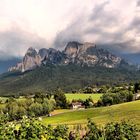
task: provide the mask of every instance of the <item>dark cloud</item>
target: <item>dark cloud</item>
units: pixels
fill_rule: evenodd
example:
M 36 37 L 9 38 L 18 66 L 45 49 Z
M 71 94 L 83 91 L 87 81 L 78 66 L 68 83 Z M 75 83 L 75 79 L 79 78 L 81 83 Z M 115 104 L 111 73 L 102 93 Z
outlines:
M 99 36 L 99 41 L 98 39 L 99 43 L 101 41 L 105 43 L 107 40 L 111 40 L 116 42 L 116 41 L 120 40 L 120 37 L 121 39 L 125 31 L 124 29 L 119 30 L 115 32 L 113 32 L 109 31 L 115 27 L 117 27 L 120 21 L 119 20 L 120 17 L 118 15 L 119 11 L 115 10 L 112 11 L 112 12 L 108 10 L 105 9 L 107 9 L 106 7 L 110 4 L 109 1 L 107 1 L 99 5 L 95 5 L 97 6 L 93 9 L 92 15 L 91 13 L 89 20 L 93 25 L 92 27 L 87 28 L 86 33 L 86 34 L 97 35 Z
M 82 30 L 83 30 L 83 26 L 82 22 L 83 20 L 82 18 L 78 18 L 78 19 L 75 20 L 77 21 L 72 22 L 69 26 L 60 32 L 56 35 L 55 40 L 53 46 L 56 48 L 60 48 L 60 49 L 64 47 L 65 46 L 67 42 L 72 41 L 83 41 L 83 34 L 84 34 Z
M 11 58 L 13 59 L 8 60 L 10 59 L 6 60 L 2 60 L 2 62 L 0 59 L 0 74 L 4 72 L 7 72 L 9 67 L 14 66 L 18 63 L 21 62 L 21 59 L 15 58 Z
M 109 3 L 108 1 L 96 6 L 93 11 L 92 14 L 86 15 L 86 18 L 85 16 L 81 14 L 80 17 L 75 18 L 74 21 L 73 20 L 69 26 L 68 26 L 63 30 L 58 33 L 55 39 L 54 44 L 55 47 L 64 47 L 65 44 L 69 41 L 84 41 L 84 36 L 88 35 L 86 34 L 101 33 L 99 32 L 103 30 L 102 29 L 93 27 L 93 28 L 87 26 L 88 22 L 94 22 L 97 18 L 101 17 L 104 7 Z M 98 24 L 99 26 L 99 23 Z
M 140 51 L 136 45 L 135 47 L 136 39 L 135 41 L 135 36 L 140 33 L 140 20 L 139 16 L 136 15 L 136 13 L 132 13 L 133 16 L 131 20 L 129 19 L 129 10 L 127 14 L 127 12 L 123 15 L 121 12 L 128 10 L 125 6 L 123 2 L 122 7 L 118 8 L 117 9 L 114 5 L 115 2 L 117 5 L 117 0 L 113 2 L 109 0 L 104 1 L 106 2 L 97 2 L 97 4 L 93 4 L 93 8 L 92 5 L 90 11 L 87 7 L 84 9 L 80 9 L 80 14 L 75 15 L 72 19 L 70 17 L 70 19 L 64 16 L 64 20 L 68 19 L 68 24 L 66 28 L 57 33 L 56 37 L 52 39 L 55 42 L 51 42 L 53 47 L 60 49 L 61 49 L 65 46 L 67 42 L 72 41 L 77 41 L 82 42 L 87 41 L 94 42 L 95 40 L 95 43 L 109 48 L 117 52 L 118 51 L 122 52 L 125 51 Z M 33 33 L 26 32 L 22 30 L 19 28 L 13 28 L 9 30 L 8 31 L 0 32 L 0 59 L 4 59 L 8 57 L 16 56 L 20 56 L 24 54 L 27 48 L 31 46 L 38 48 L 48 47 L 47 41 L 44 39 Z M 139 8 L 140 4 L 140 0 L 134 0 L 135 7 L 134 8 Z M 133 11 L 133 7 L 131 7 L 131 3 L 133 0 L 131 0 L 131 1 L 128 6 L 130 6 L 131 10 L 130 9 L 130 13 L 132 9 Z M 78 5 L 76 9 L 71 9 L 70 12 L 73 12 L 78 9 Z M 124 22 L 128 20 L 128 24 Z M 138 11 L 136 10 L 137 14 L 139 15 Z M 46 28 L 50 28 L 47 25 Z M 80 8 L 80 3 L 79 6 Z
M 108 25 L 112 25 L 116 24 L 117 18 L 116 20 L 117 15 L 116 17 L 117 11 L 113 11 L 111 14 L 109 10 L 108 12 L 105 8 L 111 3 L 108 1 L 105 2 L 101 4 L 96 5 L 93 9 L 92 13 L 89 17 L 89 21 L 92 22 L 96 23 L 97 21 L 99 27 L 101 23 L 101 25 L 104 24 L 104 26 Z
M 88 41 L 95 40 L 95 44 L 99 44 L 103 47 L 108 46 L 107 48 L 109 48 L 115 52 L 119 52 L 121 53 L 134 51 L 140 51 L 136 45 L 135 47 L 136 41 L 135 36 L 140 33 L 140 18 L 136 16 L 134 16 L 131 22 L 126 24 L 124 24 L 126 19 L 122 16 L 121 18 L 120 12 L 119 10 L 113 9 L 108 8 L 110 4 L 110 1 L 105 1 L 105 2 L 95 5 L 91 13 L 88 14 L 86 19 L 84 16 L 78 17 L 75 20 L 75 21 L 70 24 L 67 28 L 62 31 L 58 33 L 55 39 L 55 46 L 62 46 L 69 41 L 75 40 L 80 41 Z M 140 1 L 137 2 L 140 3 Z M 135 12 L 134 15 L 136 14 Z M 134 30 L 135 32 L 132 31 Z
M 125 54 L 129 53 L 129 50 L 132 49 L 132 45 L 134 42 L 134 40 L 130 40 L 128 41 L 120 42 L 116 43 L 118 42 L 106 43 L 100 43 L 96 46 L 100 46 L 98 47 L 108 49 L 111 51 L 115 54 L 123 54 L 127 53 Z
M 132 21 L 130 25 L 129 26 L 129 30 L 135 29 L 136 30 L 138 31 L 136 32 L 140 32 L 140 17 L 135 17 Z
M 109 29 L 115 26 L 117 26 L 118 22 L 119 22 L 117 16 L 116 17 L 117 11 L 114 12 L 110 14 L 110 11 L 106 11 L 105 8 L 109 3 L 109 1 L 107 1 L 103 3 L 95 6 L 93 9 L 93 11 L 87 16 L 87 20 L 85 20 L 83 16 L 79 17 L 73 22 L 65 29 L 57 34 L 56 38 L 55 39 L 55 46 L 62 46 L 69 41 L 75 40 L 80 41 L 85 41 L 84 35 L 85 36 L 89 35 L 94 41 L 94 36 L 98 35 L 99 39 L 100 40 L 96 40 L 96 43 L 106 43 L 107 40 L 120 40 L 121 36 L 123 35 L 124 31 L 114 32 L 113 33 L 108 31 L 107 29 Z M 88 41 L 87 39 L 86 41 Z
M 137 5 L 139 8 L 140 4 L 140 0 L 137 1 Z
M 12 29 L 2 32 L 0 32 L 0 60 L 5 60 L 6 58 L 6 60 L 13 57 L 21 57 L 30 46 L 33 46 L 35 48 L 47 47 L 47 45 L 46 40 L 40 37 L 35 34 L 34 34 L 27 32 L 24 31 L 19 28 L 10 28 Z

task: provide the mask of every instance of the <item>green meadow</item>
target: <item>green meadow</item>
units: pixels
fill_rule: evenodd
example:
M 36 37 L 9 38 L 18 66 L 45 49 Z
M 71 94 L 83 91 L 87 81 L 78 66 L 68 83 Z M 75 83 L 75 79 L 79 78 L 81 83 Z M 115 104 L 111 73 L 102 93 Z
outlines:
M 82 110 L 71 110 L 68 112 L 64 111 L 64 113 L 62 112 L 53 116 L 49 117 L 43 117 L 42 122 L 43 120 L 43 124 L 50 124 L 54 125 L 59 124 L 74 124 L 83 123 L 87 123 L 87 119 L 90 118 L 95 122 L 100 125 L 102 125 L 109 122 L 113 121 L 128 120 L 129 120 L 140 126 L 140 100 L 138 101 L 134 101 L 132 102 L 115 105 L 110 106 L 106 107 L 101 107 L 88 109 Z
M 70 94 L 65 94 L 68 101 L 72 101 L 73 99 L 78 100 L 78 99 L 85 100 L 90 97 L 94 100 L 93 101 L 97 102 L 100 98 L 102 95 L 103 94 L 84 94 L 78 93 L 74 94 L 68 93 Z

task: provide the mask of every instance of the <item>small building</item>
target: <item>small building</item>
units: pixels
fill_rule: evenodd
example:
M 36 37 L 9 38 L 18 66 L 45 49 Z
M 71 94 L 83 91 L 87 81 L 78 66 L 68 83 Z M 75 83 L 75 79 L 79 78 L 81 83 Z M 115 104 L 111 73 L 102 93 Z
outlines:
M 85 105 L 84 107 L 81 102 L 73 102 L 72 105 L 72 109 L 85 109 Z
M 136 93 L 134 96 L 135 101 L 136 100 L 140 99 L 140 93 Z

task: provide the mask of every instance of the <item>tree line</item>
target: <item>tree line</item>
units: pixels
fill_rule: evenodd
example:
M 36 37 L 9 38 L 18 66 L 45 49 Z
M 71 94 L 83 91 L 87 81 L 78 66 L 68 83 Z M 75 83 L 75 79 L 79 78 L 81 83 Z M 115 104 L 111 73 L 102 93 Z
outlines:
M 0 104 L 0 116 L 4 116 L 5 120 L 6 121 L 19 120 L 23 118 L 23 116 L 32 117 L 46 116 L 46 115 L 50 116 L 50 112 L 51 112 L 55 109 L 65 109 L 70 108 L 70 103 L 68 102 L 64 93 L 61 89 L 57 89 L 53 95 L 49 93 L 45 94 L 46 93 L 36 92 L 34 95 L 30 96 L 24 96 L 21 98 L 17 98 L 9 97 L 5 102 Z

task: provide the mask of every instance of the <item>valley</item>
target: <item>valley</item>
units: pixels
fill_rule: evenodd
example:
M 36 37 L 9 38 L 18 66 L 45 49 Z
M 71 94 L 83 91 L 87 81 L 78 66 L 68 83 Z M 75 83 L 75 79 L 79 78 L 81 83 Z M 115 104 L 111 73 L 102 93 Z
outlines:
M 0 140 L 140 140 L 140 0 L 62 0 L 0 0 Z
M 122 137 L 128 137 L 128 131 L 133 133 L 130 137 L 139 138 L 140 120 L 139 118 L 140 114 L 140 84 L 139 79 L 140 75 L 140 71 L 136 65 L 129 64 L 129 63 L 120 57 L 118 57 L 108 51 L 98 47 L 92 43 L 68 42 L 64 50 L 60 51 L 52 48 L 47 49 L 43 48 L 37 52 L 35 48 L 29 48 L 26 53 L 21 62 L 17 63 L 17 65 L 9 68 L 9 72 L 4 73 L 0 75 L 0 109 L 1 127 L 3 134 L 0 136 L 8 135 L 6 131 L 7 127 L 13 136 L 21 138 L 20 131 L 28 132 L 25 127 L 29 127 L 33 128 L 32 132 L 38 130 L 46 134 L 39 135 L 39 137 L 43 137 L 47 140 L 46 138 L 54 136 L 54 140 L 60 136 L 64 138 L 63 133 L 66 138 L 70 137 L 74 132 L 78 133 L 73 137 L 80 139 L 78 136 L 84 139 L 96 134 L 92 129 L 94 128 L 99 131 L 98 140 L 102 137 L 111 137 L 106 133 L 110 133 L 110 128 L 115 127 L 111 131 L 118 131 L 124 128 L 123 131 L 127 135 Z M 9 123 L 13 123 L 15 129 L 11 130 Z M 59 131 L 58 136 L 53 132 Z M 93 131 L 89 136 L 87 136 L 91 130 Z M 19 133 L 19 136 L 16 135 L 15 132 Z M 38 128 L 36 130 L 32 127 Z M 29 133 L 25 136 L 28 137 Z M 49 129 L 49 132 L 45 131 Z

